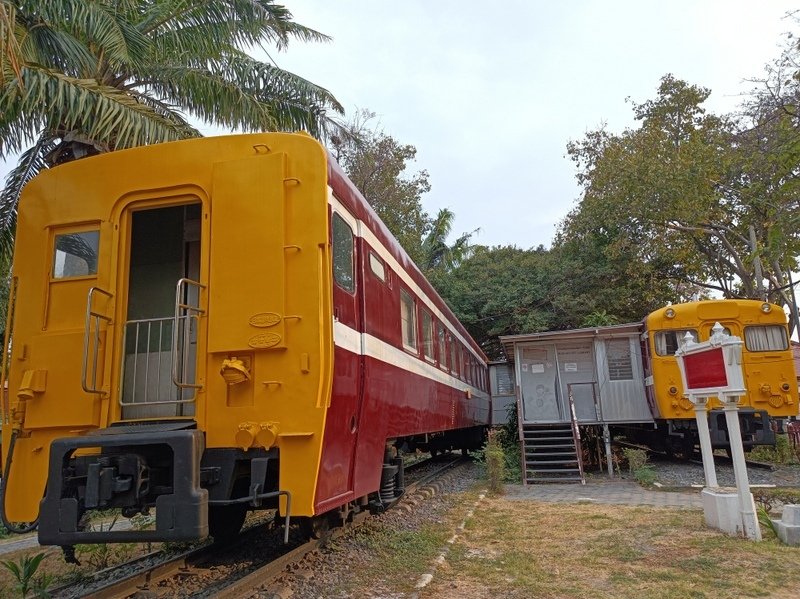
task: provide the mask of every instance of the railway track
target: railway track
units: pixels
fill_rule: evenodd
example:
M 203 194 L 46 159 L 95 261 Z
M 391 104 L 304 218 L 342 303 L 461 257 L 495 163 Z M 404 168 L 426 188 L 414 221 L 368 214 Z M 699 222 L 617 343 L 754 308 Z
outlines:
M 52 590 L 52 597 L 84 597 L 88 599 L 114 599 L 145 596 L 152 598 L 177 596 L 184 583 L 192 579 L 208 581 L 208 592 L 185 593 L 180 596 L 210 596 L 226 599 L 233 599 L 250 596 L 255 588 L 267 586 L 284 572 L 287 567 L 298 562 L 347 530 L 365 520 L 370 514 L 365 511 L 355 514 L 348 527 L 331 529 L 318 539 L 304 540 L 297 526 L 293 528 L 289 546 L 282 544 L 282 532 L 277 527 L 269 528 L 264 524 L 254 526 L 243 532 L 235 542 L 226 546 L 208 544 L 152 565 L 136 566 L 158 558 L 153 554 L 123 564 L 117 568 L 129 568 L 135 571 L 87 591 L 81 591 L 80 587 L 74 585 Z M 409 479 L 418 471 L 429 470 L 415 480 L 407 480 L 404 498 L 420 490 L 447 471 L 469 460 L 460 456 L 446 461 L 430 459 L 415 463 L 405 468 Z M 256 553 L 259 549 L 251 549 L 255 541 L 265 539 L 274 553 L 264 561 L 257 558 L 248 564 L 239 557 L 229 560 L 239 571 L 231 570 L 226 563 L 228 555 L 235 555 L 250 548 L 250 553 Z
M 622 441 L 615 439 L 613 443 L 618 445 L 642 450 L 651 455 L 670 460 L 681 461 L 677 458 L 670 457 L 666 452 L 658 451 L 643 445 Z M 769 470 L 775 469 L 772 464 L 746 459 L 745 462 L 748 467 Z M 714 458 L 715 462 L 729 465 L 732 464 L 732 459 L 728 456 L 715 453 Z M 694 451 L 691 458 L 683 461 L 696 464 L 702 465 L 702 459 L 698 459 L 700 455 L 699 451 Z

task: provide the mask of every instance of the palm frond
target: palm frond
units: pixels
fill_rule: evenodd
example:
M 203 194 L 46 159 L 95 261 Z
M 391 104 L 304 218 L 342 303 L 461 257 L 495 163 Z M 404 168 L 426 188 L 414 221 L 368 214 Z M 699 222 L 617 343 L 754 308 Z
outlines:
M 274 44 L 280 49 L 287 47 L 291 37 L 305 42 L 314 41 L 321 42 L 331 40 L 328 36 L 314 30 L 293 22 L 291 13 L 282 6 L 276 4 L 271 0 L 210 0 L 200 3 L 190 3 L 179 0 L 167 0 L 155 4 L 142 20 L 141 25 L 143 31 L 158 36 L 188 28 L 192 28 L 200 31 L 205 30 L 210 34 L 219 31 L 219 24 L 227 25 L 229 34 L 226 38 L 229 44 L 244 46 L 266 43 Z
M 0 257 L 9 257 L 13 251 L 14 234 L 16 226 L 17 208 L 20 195 L 24 186 L 42 170 L 47 167 L 44 156 L 55 148 L 56 140 L 49 135 L 42 135 L 32 147 L 22 153 L 16 166 L 7 174 L 4 187 L 0 195 Z
M 77 130 L 90 139 L 103 140 L 112 148 L 122 148 L 180 139 L 186 136 L 185 126 L 138 101 L 136 97 L 123 90 L 103 85 L 92 79 L 78 79 L 53 70 L 29 66 L 22 68 L 24 93 L 14 93 L 16 88 L 6 85 L 5 91 L 0 98 L 0 115 L 6 112 L 33 115 L 45 123 L 45 128 L 54 133 Z M 5 152 L 22 150 L 19 138 L 12 138 L 0 151 Z M 0 128 L 4 125 L 0 118 Z
M 146 43 L 147 38 L 131 28 L 126 31 L 123 27 L 124 21 L 117 16 L 114 3 L 80 0 L 24 0 L 20 3 L 26 14 L 37 16 L 38 25 L 47 25 L 51 28 L 57 28 L 68 33 L 101 52 L 106 60 L 113 64 L 124 64 L 130 62 L 130 55 L 128 49 L 128 38 L 136 33 L 141 43 Z
M 141 87 L 143 96 L 157 97 L 207 122 L 224 127 L 249 131 L 277 130 L 282 131 L 304 130 L 320 139 L 330 132 L 339 132 L 341 124 L 330 116 L 329 112 L 340 112 L 341 107 L 329 92 L 289 73 L 268 65 L 263 65 L 269 72 L 260 72 L 256 69 L 243 69 L 241 64 L 235 66 L 228 62 L 214 62 L 211 68 L 193 68 L 166 66 L 150 70 L 148 78 Z
M 16 28 L 16 9 L 14 5 L 6 0 L 0 1 L 0 84 L 3 84 L 8 78 L 20 76 L 20 64 L 22 61 L 21 53 L 15 32 Z

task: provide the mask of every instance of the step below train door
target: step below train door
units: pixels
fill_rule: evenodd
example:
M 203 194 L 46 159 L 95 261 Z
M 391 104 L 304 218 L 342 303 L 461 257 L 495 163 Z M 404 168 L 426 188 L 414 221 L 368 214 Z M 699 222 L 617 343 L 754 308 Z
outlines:
M 201 202 L 190 202 L 182 204 L 129 209 L 128 272 L 120 281 L 128 287 L 120 297 L 127 297 L 123 344 L 121 394 L 120 399 L 122 420 L 189 418 L 196 416 L 195 400 L 197 392 L 197 348 L 199 320 L 204 311 L 200 308 Z

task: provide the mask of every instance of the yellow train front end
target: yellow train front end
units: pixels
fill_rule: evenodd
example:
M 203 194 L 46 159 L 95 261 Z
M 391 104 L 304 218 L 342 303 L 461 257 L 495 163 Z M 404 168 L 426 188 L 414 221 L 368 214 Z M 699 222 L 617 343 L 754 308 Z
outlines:
M 11 522 L 39 521 L 42 544 L 200 539 L 216 529 L 238 529 L 247 506 L 270 504 L 294 515 L 312 515 L 323 432 L 332 379 L 332 317 L 326 152 L 306 135 L 260 134 L 191 140 L 117 152 L 74 162 L 43 172 L 27 186 L 20 202 L 9 315 L 8 393 L 3 403 L 4 519 Z M 155 529 L 142 531 L 94 532 L 85 527 L 86 513 L 113 508 L 128 516 L 155 508 Z
M 674 354 L 688 332 L 696 342 L 710 339 L 712 327 L 718 322 L 725 328 L 725 332 L 743 339 L 742 364 L 747 393 L 739 402 L 745 445 L 773 444 L 775 439 L 770 424 L 770 419 L 785 419 L 798 416 L 798 394 L 785 314 L 779 306 L 754 300 L 708 300 L 664 307 L 650 314 L 645 321 L 647 353 L 649 358 L 647 384 L 648 397 L 656 419 L 668 422 L 669 432 L 681 437 L 690 438 L 695 428 L 693 406 L 683 391 L 679 369 Z M 720 403 L 713 398 L 709 404 L 712 441 L 716 446 L 727 446 L 727 435 Z

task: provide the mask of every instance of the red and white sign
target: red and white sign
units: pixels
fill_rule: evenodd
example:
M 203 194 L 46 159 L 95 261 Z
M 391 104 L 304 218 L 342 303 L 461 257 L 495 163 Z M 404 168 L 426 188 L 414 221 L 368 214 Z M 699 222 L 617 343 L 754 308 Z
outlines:
M 722 326 L 718 322 L 712 330 L 713 334 L 708 341 L 697 343 L 688 336 L 675 354 L 681 373 L 684 391 L 687 395 L 704 396 L 739 396 L 745 393 L 744 380 L 741 363 L 742 342 L 740 338 L 725 334 Z

